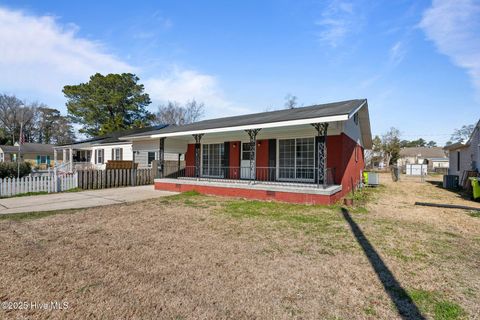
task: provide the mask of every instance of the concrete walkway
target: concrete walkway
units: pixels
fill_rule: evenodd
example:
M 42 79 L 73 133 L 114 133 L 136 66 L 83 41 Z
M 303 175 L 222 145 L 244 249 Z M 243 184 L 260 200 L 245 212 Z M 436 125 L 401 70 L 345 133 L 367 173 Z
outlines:
M 83 208 L 116 204 L 149 199 L 178 194 L 173 192 L 154 190 L 153 185 L 117 188 L 64 193 L 55 193 L 43 195 L 19 197 L 0 199 L 0 214 L 46 211 Z

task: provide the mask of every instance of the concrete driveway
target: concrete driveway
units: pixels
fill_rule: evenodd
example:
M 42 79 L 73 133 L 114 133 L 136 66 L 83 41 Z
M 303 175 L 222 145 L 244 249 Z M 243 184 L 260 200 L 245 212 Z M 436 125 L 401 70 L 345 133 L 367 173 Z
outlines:
M 43 195 L 19 197 L 0 199 L 0 214 L 46 211 L 83 208 L 108 205 L 156 198 L 176 194 L 175 192 L 154 190 L 153 185 L 95 190 L 66 193 L 55 193 Z

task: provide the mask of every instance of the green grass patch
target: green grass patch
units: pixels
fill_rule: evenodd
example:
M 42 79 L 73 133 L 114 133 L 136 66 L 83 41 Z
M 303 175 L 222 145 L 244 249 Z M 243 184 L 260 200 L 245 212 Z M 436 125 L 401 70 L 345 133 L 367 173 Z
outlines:
M 349 193 L 346 198 L 355 200 L 354 201 L 354 203 L 359 203 L 357 204 L 363 205 L 369 202 L 374 199 L 376 195 L 380 194 L 385 191 L 386 187 L 383 185 L 379 185 L 375 187 L 364 187 L 360 189 L 358 189 Z
M 468 211 L 468 215 L 470 215 L 472 217 L 476 218 L 480 218 L 480 211 L 474 210 L 470 210 L 472 211 Z
M 369 307 L 365 307 L 364 310 L 365 314 L 371 316 L 376 316 L 377 314 L 375 310 L 372 306 L 367 306 Z
M 17 221 L 30 220 L 43 218 L 54 215 L 61 214 L 65 214 L 72 213 L 78 211 L 78 209 L 69 209 L 65 210 L 54 210 L 50 211 L 30 212 L 20 213 L 4 214 L 0 214 L 0 221 L 3 220 Z
M 237 219 L 255 219 L 262 223 L 257 225 L 261 228 L 273 228 L 284 232 L 285 228 L 298 231 L 309 236 L 314 237 L 328 249 L 350 250 L 352 239 L 348 236 L 350 231 L 345 225 L 345 221 L 340 211 L 340 206 L 306 205 L 275 202 L 269 202 L 245 200 L 233 200 L 224 203 L 217 211 Z M 348 245 L 344 244 L 348 241 Z
M 408 293 L 414 302 L 420 308 L 421 312 L 426 314 L 433 315 L 434 320 L 451 320 L 462 319 L 466 318 L 466 312 L 458 304 L 443 298 L 441 295 L 435 292 L 423 290 L 409 290 Z
M 193 191 L 189 191 L 174 195 L 163 197 L 161 198 L 160 203 L 167 204 L 169 204 L 173 202 L 184 201 L 194 201 L 195 198 L 197 200 L 204 197 L 206 197 L 194 190 Z

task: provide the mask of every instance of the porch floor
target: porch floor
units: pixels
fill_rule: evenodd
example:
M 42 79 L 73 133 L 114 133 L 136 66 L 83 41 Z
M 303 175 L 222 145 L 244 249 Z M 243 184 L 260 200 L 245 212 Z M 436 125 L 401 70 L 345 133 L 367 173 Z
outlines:
M 272 182 L 256 181 L 252 184 L 250 180 L 227 179 L 221 179 L 217 180 L 205 178 L 194 178 L 183 177 L 179 178 L 162 178 L 153 180 L 156 183 L 161 183 L 181 185 L 190 185 L 211 187 L 228 188 L 269 191 L 304 194 L 321 195 L 330 196 L 339 192 L 343 189 L 341 185 L 330 185 L 323 187 L 322 185 L 318 186 L 315 184 L 287 182 Z

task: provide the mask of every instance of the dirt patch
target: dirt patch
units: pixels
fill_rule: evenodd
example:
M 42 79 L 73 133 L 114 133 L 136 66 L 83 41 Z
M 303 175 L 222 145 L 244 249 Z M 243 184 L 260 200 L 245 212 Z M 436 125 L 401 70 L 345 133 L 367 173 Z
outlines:
M 190 319 L 228 318 L 233 319 L 272 318 L 279 319 L 399 319 L 398 311 L 349 224 L 338 207 L 307 206 L 247 201 L 189 194 L 148 201 L 88 209 L 34 219 L 0 220 L 0 301 L 68 302 L 68 309 L 60 311 L 26 310 L 0 310 L 0 318 L 16 318 L 41 319 L 45 318 Z M 366 210 L 350 210 L 350 215 L 385 265 L 422 313 L 428 317 L 453 319 L 478 315 L 480 294 L 480 236 L 480 220 L 461 210 L 416 207 L 412 204 L 438 195 L 442 200 L 462 203 L 466 201 L 429 183 L 405 180 L 395 184 L 386 176 L 381 176 L 386 187 L 370 199 Z

